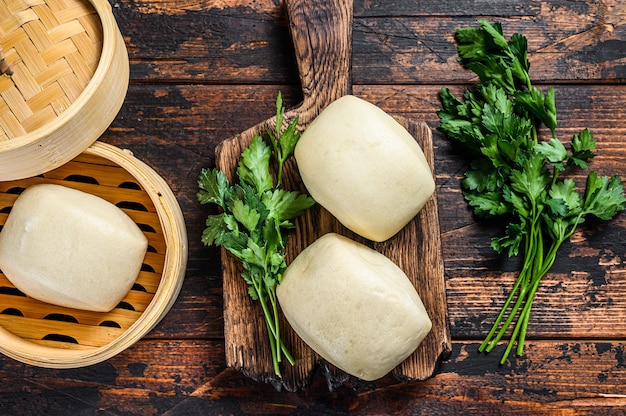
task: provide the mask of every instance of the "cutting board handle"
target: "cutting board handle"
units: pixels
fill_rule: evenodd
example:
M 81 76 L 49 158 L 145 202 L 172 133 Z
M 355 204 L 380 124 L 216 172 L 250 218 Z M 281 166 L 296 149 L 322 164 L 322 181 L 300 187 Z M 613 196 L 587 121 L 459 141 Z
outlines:
M 353 0 L 287 0 L 286 3 L 289 17 L 290 27 L 303 93 L 303 101 L 297 111 L 300 117 L 300 122 L 305 125 L 318 115 L 320 111 L 333 101 L 342 96 L 351 93 L 351 76 L 353 5 Z

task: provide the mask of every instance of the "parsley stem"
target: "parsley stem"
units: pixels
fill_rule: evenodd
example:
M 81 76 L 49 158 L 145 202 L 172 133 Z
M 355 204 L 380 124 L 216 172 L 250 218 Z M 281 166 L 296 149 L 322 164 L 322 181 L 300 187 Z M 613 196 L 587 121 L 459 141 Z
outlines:
M 277 358 L 277 353 L 278 355 L 277 348 L 275 342 L 272 341 L 272 329 L 270 328 L 271 324 L 271 321 L 267 319 L 267 315 L 265 318 L 266 325 L 268 330 L 268 334 L 270 335 L 270 343 L 269 341 L 274 371 L 275 373 L 279 378 L 282 377 L 280 369 L 279 362 Z
M 516 281 L 498 315 L 489 333 L 479 348 L 479 351 L 484 351 L 488 352 L 492 351 L 505 334 L 508 329 L 517 315 L 522 304 L 526 305 L 526 298 L 529 292 L 530 283 L 534 281 L 533 276 L 536 269 L 541 267 L 543 263 L 543 238 L 539 224 L 542 209 L 533 207 L 533 219 L 528 226 L 529 229 L 525 243 L 525 250 L 523 267 L 518 276 Z M 516 295 L 517 297 L 508 317 L 500 327 L 500 323 Z M 511 346 L 520 328 L 518 327 L 520 317 L 518 317 L 518 323 L 509 343 Z M 511 348 L 507 348 L 505 352 L 505 358 L 510 352 Z M 500 328 L 496 336 L 492 339 L 499 326 Z
M 277 171 L 277 187 L 281 185 L 282 180 L 283 164 L 281 161 L 279 161 Z
M 517 342 L 516 355 L 522 355 L 523 353 L 533 302 L 540 283 L 543 278 L 549 271 L 554 264 L 558 250 L 563 243 L 574 233 L 574 227 L 570 231 L 553 242 L 545 257 L 543 257 L 543 249 L 532 251 L 530 256 L 525 256 L 525 264 L 509 296 L 509 299 L 519 289 L 518 297 L 516 302 L 510 313 L 509 318 L 504 324 L 497 336 L 491 343 L 487 349 L 487 352 L 491 351 L 500 340 L 512 322 L 522 304 L 523 304 L 522 310 L 517 318 L 517 322 L 509 340 L 507 347 L 500 360 L 500 365 L 505 363 L 513 348 L 513 344 Z M 537 227 L 535 247 L 543 247 L 543 233 Z M 509 304 L 505 304 L 499 316 L 503 316 Z M 527 282 L 519 288 L 520 284 L 524 279 Z M 528 266 L 531 264 L 536 265 L 532 269 Z M 530 281 L 526 280 L 530 277 Z
M 544 260 L 544 244 L 543 233 L 539 225 L 535 223 L 533 225 L 533 240 L 535 248 L 533 255 L 533 265 L 532 263 L 533 276 L 536 275 L 537 271 L 542 269 Z
M 521 322 L 519 318 L 515 326 L 512 334 L 509 340 L 505 351 L 500 361 L 500 364 L 504 364 L 511 351 L 516 338 L 520 329 L 522 321 Z M 524 300 L 522 297 L 521 293 L 518 301 L 516 310 L 516 312 L 520 305 Z M 510 317 L 514 317 L 515 314 L 511 314 Z
M 525 265 L 523 270 L 520 273 L 513 287 L 510 291 L 490 331 L 483 341 L 479 347 L 479 351 L 482 352 L 484 351 L 489 352 L 493 349 L 503 334 L 499 334 L 495 342 L 490 344 L 492 338 L 499 327 L 504 315 L 508 309 L 510 304 L 513 300 L 520 286 L 525 279 L 526 274 L 528 265 Z M 515 310 L 515 307 L 512 308 Z M 506 322 L 504 325 L 506 326 Z
M 280 338 L 278 315 L 275 293 L 273 288 L 265 288 L 263 282 L 263 278 L 253 278 L 253 285 L 258 295 L 258 298 L 262 308 L 266 325 L 268 332 L 273 364 L 275 373 L 279 377 L 281 377 L 280 369 L 278 364 L 281 362 L 281 352 L 286 351 L 286 347 L 282 342 Z M 269 308 L 267 302 L 268 298 L 272 305 L 272 309 Z M 289 353 L 284 355 L 290 357 Z
M 533 126 L 533 127 L 531 130 L 531 134 L 533 145 L 537 145 L 539 142 L 537 128 Z M 529 146 L 529 148 L 532 148 L 534 146 Z
M 274 288 L 268 289 L 268 296 L 270 300 L 272 307 L 272 312 L 275 331 L 274 336 L 276 344 L 276 361 L 280 363 L 282 361 L 281 354 L 282 349 L 281 344 L 280 327 L 278 310 L 277 305 L 277 301 Z
M 549 272 L 555 261 L 558 250 L 564 241 L 566 241 L 569 236 L 565 236 L 565 238 L 561 238 L 553 242 L 542 264 L 544 266 L 539 270 L 537 270 L 532 279 L 532 286 L 528 294 L 528 298 L 526 300 L 526 304 L 518 318 L 521 323 L 519 339 L 517 339 L 517 346 L 516 355 L 522 355 L 526 338 L 526 334 L 532 308 L 534 298 L 540 283 L 544 276 Z M 504 354 L 500 362 L 502 364 L 506 361 L 510 348 Z M 511 345 L 515 341 L 515 337 L 512 337 L 510 341 Z
M 520 285 L 523 279 L 523 276 L 519 276 L 516 283 L 517 286 L 516 291 L 511 290 L 511 297 L 515 297 L 514 296 L 518 288 L 519 292 L 516 301 L 509 314 L 508 317 L 498 332 L 496 336 L 489 344 L 485 350 L 487 352 L 491 352 L 504 335 L 507 330 L 511 324 L 517 313 L 522 303 L 526 293 L 526 285 Z M 502 313 L 506 312 L 506 308 L 502 308 Z M 497 329 L 497 325 L 495 323 L 493 328 Z
M 519 337 L 517 341 L 517 346 L 516 355 L 522 355 L 523 351 L 529 320 L 534 298 L 543 275 L 534 279 L 534 283 L 528 293 L 527 298 L 525 301 L 525 305 L 518 319 L 518 324 L 520 327 Z M 509 347 L 502 357 L 500 363 L 504 364 L 511 350 Z M 509 346 L 512 346 L 515 341 L 515 336 L 513 336 L 509 342 Z

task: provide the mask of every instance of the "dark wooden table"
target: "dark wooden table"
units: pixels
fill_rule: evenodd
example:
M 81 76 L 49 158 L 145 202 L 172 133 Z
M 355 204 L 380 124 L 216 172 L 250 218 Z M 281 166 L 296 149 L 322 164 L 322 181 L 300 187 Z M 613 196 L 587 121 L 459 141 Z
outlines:
M 0 415 L 34 414 L 119 415 L 277 415 L 358 414 L 362 415 L 507 414 L 626 414 L 626 242 L 626 212 L 609 223 L 588 222 L 564 247 L 552 271 L 543 282 L 536 299 L 525 354 L 497 365 L 503 345 L 488 355 L 476 351 L 515 276 L 518 262 L 495 254 L 488 244 L 499 228 L 477 221 L 467 209 L 458 186 L 466 164 L 439 132 L 434 131 L 437 192 L 453 350 L 428 381 L 404 383 L 389 376 L 371 384 L 353 379 L 330 390 L 320 369 L 304 391 L 282 392 L 226 367 L 224 355 L 222 283 L 218 250 L 204 247 L 199 238 L 209 209 L 196 203 L 197 178 L 201 168 L 214 166 L 214 149 L 219 142 L 273 115 L 275 94 L 281 90 L 288 107 L 297 105 L 302 97 L 284 5 L 278 0 L 236 0 L 198 1 L 124 0 L 111 4 L 130 54 L 131 83 L 123 109 L 101 140 L 129 150 L 152 167 L 169 182 L 184 212 L 189 234 L 189 262 L 183 289 L 171 311 L 147 337 L 108 361 L 86 368 L 59 370 L 32 367 L 2 356 L 0 360 Z M 601 174 L 626 173 L 626 4 L 620 0 L 427 0 L 397 1 L 355 0 L 353 35 L 353 93 L 391 112 L 437 127 L 438 92 L 443 84 L 459 90 L 473 80 L 457 63 L 453 37 L 456 27 L 471 25 L 481 16 L 502 22 L 508 36 L 516 30 L 528 37 L 532 64 L 531 75 L 540 86 L 555 85 L 559 118 L 558 135 L 565 139 L 587 126 L 598 138 L 598 156 L 590 166 Z

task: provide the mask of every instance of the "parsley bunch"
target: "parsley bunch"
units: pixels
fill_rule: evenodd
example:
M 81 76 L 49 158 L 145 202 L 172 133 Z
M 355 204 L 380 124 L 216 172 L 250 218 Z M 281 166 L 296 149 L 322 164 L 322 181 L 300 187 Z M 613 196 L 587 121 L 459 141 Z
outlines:
M 284 109 L 280 92 L 276 101 L 276 130 L 268 128 L 264 137 L 256 135 L 241 155 L 237 170 L 238 183 L 230 184 L 224 172 L 216 169 L 203 169 L 200 173 L 198 199 L 202 204 L 212 203 L 221 208 L 220 213 L 208 216 L 202 238 L 204 245 L 222 246 L 242 261 L 242 277 L 248 285 L 248 292 L 251 298 L 260 302 L 267 327 L 275 374 L 281 376 L 279 364 L 284 356 L 293 365 L 295 361 L 282 341 L 279 322 L 278 304 L 275 290 L 287 266 L 285 260 L 285 250 L 288 240 L 288 230 L 295 227 L 292 221 L 316 202 L 310 197 L 295 191 L 288 191 L 280 188 L 284 163 L 293 152 L 300 136 L 297 130 L 297 117 L 283 130 Z M 272 174 L 272 160 L 276 163 L 276 180 Z
M 564 178 L 564 171 L 569 168 L 587 169 L 587 162 L 594 157 L 596 142 L 591 132 L 586 129 L 573 137 L 567 147 L 556 136 L 557 123 L 554 87 L 544 93 L 531 84 L 526 38 L 516 32 L 507 42 L 499 23 L 492 24 L 479 19 L 479 27 L 459 28 L 456 33 L 457 48 L 460 64 L 478 75 L 480 82 L 465 91 L 461 101 L 445 87 L 439 92 L 443 108 L 438 113 L 441 131 L 461 145 L 471 158 L 471 165 L 462 182 L 463 194 L 477 216 L 483 218 L 504 216 L 510 220 L 503 235 L 492 239 L 491 247 L 498 253 L 507 252 L 510 257 L 523 253 L 523 266 L 499 314 L 479 350 L 489 352 L 494 348 L 515 321 L 507 347 L 500 361 L 503 365 L 517 341 L 517 356 L 522 354 L 534 297 L 543 276 L 548 273 L 555 261 L 558 250 L 589 214 L 607 221 L 626 207 L 623 184 L 620 176 L 600 177 L 592 171 L 587 175 L 585 192 L 579 193 L 572 178 Z M 538 139 L 543 125 L 550 136 L 543 140 Z

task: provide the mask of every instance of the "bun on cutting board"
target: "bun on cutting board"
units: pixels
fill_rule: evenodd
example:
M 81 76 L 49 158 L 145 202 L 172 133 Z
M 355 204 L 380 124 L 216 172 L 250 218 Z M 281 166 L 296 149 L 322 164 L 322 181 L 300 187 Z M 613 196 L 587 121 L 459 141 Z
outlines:
M 328 233 L 318 239 L 300 253 L 289 265 L 276 291 L 282 309 L 289 323 L 306 344 L 327 361 L 348 373 L 367 381 L 378 379 L 386 374 L 412 354 L 431 330 L 432 323 L 416 290 L 404 272 L 384 255 L 362 244 L 335 233 Z
M 434 193 L 435 185 L 432 173 L 422 150 L 411 134 L 391 116 L 375 105 L 352 95 L 346 95 L 331 103 L 316 117 L 302 134 L 295 148 L 295 155 L 302 180 L 311 196 L 349 229 L 368 239 L 379 242 L 389 239 L 412 220 Z

